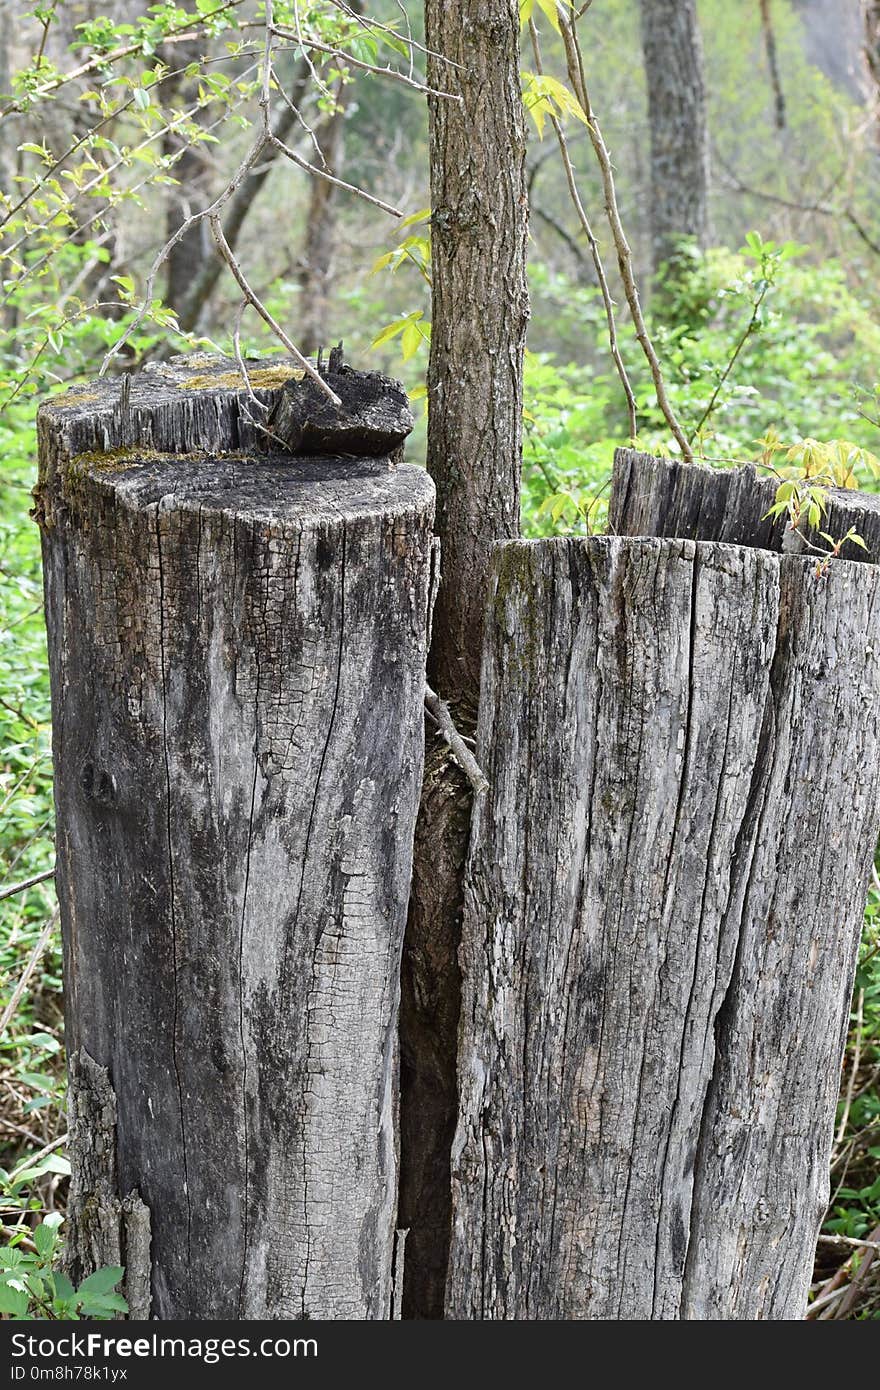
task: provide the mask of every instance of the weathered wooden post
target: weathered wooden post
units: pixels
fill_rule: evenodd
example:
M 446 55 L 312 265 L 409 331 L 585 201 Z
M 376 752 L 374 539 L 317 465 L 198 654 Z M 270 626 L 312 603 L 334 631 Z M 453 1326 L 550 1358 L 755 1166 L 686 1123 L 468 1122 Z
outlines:
M 674 540 L 606 538 L 505 544 L 496 553 L 485 645 L 477 753 L 491 786 L 476 806 L 467 879 L 462 955 L 461 1111 L 454 1153 L 454 1221 L 447 1308 L 450 1318 L 753 1319 L 802 1317 L 818 1227 L 827 1201 L 827 1165 L 847 1015 L 868 874 L 880 823 L 880 567 L 838 561 L 818 580 L 810 560 L 742 546 Z
M 396 1198 L 396 1028 L 399 976 L 423 750 L 423 697 L 434 492 L 423 469 L 394 465 L 412 421 L 404 393 L 388 380 L 337 367 L 328 378 L 344 400 L 339 412 L 288 367 L 253 363 L 249 395 L 234 363 L 181 359 L 138 375 L 121 394 L 117 380 L 54 399 L 41 412 L 37 515 L 43 530 L 55 738 L 59 892 L 64 932 L 74 1165 L 70 1218 L 73 1268 L 121 1259 L 134 1314 L 166 1318 L 385 1318 L 391 1316 Z

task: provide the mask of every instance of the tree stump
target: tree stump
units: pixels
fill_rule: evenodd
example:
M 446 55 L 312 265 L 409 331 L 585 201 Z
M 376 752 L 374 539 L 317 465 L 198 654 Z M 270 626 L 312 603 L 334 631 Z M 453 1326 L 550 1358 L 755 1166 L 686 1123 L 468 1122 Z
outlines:
M 390 1318 L 397 1186 L 397 1016 L 400 966 L 423 757 L 423 695 L 432 544 L 433 488 L 423 469 L 390 465 L 412 421 L 398 391 L 389 414 L 385 379 L 362 377 L 382 425 L 361 435 L 342 412 L 342 450 L 333 450 L 333 421 L 288 366 L 252 364 L 250 396 L 233 364 L 199 358 L 141 373 L 120 393 L 118 380 L 54 399 L 40 413 L 41 472 L 36 511 L 43 530 L 55 745 L 59 891 L 65 946 L 67 1032 L 74 1111 L 84 1116 L 83 1143 L 75 1146 L 71 1249 L 79 1273 L 108 1250 L 126 1263 L 126 1222 L 119 1234 L 120 1204 L 150 1211 L 152 1314 L 161 1318 Z M 278 418 L 293 449 L 320 436 L 321 457 L 283 450 L 271 422 Z
M 820 580 L 810 560 L 735 546 L 675 540 L 606 538 L 505 544 L 496 551 L 486 634 L 477 754 L 491 785 L 474 810 L 462 948 L 461 1110 L 454 1151 L 454 1220 L 446 1315 L 466 1319 L 777 1319 L 803 1316 L 817 1232 L 828 1199 L 828 1160 L 852 982 L 870 866 L 880 827 L 880 568 L 837 561 Z
M 609 511 L 609 530 L 616 535 L 677 537 L 696 540 L 728 542 L 780 551 L 787 519 L 768 519 L 778 483 L 771 475 L 759 473 L 753 464 L 734 469 L 719 469 L 656 457 L 624 447 L 616 451 Z M 847 561 L 880 563 L 880 496 L 852 490 L 834 489 L 829 492 L 828 515 L 822 520 L 821 529 L 839 539 L 853 526 L 865 539 L 868 551 L 849 543 L 843 553 Z

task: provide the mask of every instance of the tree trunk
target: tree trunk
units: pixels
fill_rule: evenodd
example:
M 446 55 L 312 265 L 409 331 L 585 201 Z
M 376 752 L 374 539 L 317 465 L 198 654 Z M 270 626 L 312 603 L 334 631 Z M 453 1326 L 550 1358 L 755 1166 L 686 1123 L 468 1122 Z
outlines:
M 429 83 L 461 100 L 429 99 L 432 224 L 433 321 L 429 368 L 428 468 L 437 488 L 442 567 L 429 662 L 432 684 L 452 706 L 462 732 L 472 731 L 476 716 L 483 607 L 493 543 L 518 535 L 521 456 L 522 362 L 528 313 L 525 136 L 519 76 L 519 18 L 517 0 L 425 0 Z M 425 783 L 416 836 L 413 885 L 403 973 L 401 1016 L 402 1082 L 401 1226 L 410 1228 L 406 1254 L 404 1313 L 406 1317 L 442 1317 L 450 1217 L 449 1154 L 457 1107 L 455 1064 L 459 1003 L 458 943 L 461 912 L 461 880 L 469 821 L 469 787 L 435 733 L 427 749 Z
M 709 150 L 706 95 L 701 42 L 695 0 L 640 0 L 643 56 L 647 83 L 651 158 L 651 187 L 650 192 L 652 265 L 655 273 L 664 262 L 674 261 L 682 239 L 692 239 L 704 247 L 708 237 Z
M 267 436 L 232 364 L 199 357 L 138 375 L 128 397 L 111 381 L 57 398 L 40 412 L 41 477 L 36 510 L 43 529 L 56 765 L 58 884 L 65 944 L 67 1031 L 74 1110 L 81 1106 L 81 1077 L 105 1076 L 116 1109 L 115 1199 L 140 1198 L 151 1221 L 153 1313 L 160 1318 L 386 1318 L 391 1316 L 397 1181 L 397 1021 L 400 964 L 423 755 L 423 704 L 434 490 L 424 470 L 358 454 L 353 442 L 370 443 L 368 428 L 345 435 L 351 457 L 336 458 L 325 425 L 323 458 L 276 451 L 274 421 L 291 442 L 312 448 L 319 435 L 292 428 L 292 408 L 305 389 L 291 368 L 254 364 L 253 386 L 269 408 Z M 398 419 L 378 437 L 392 453 L 412 422 L 402 393 L 387 381 L 343 371 L 330 384 L 361 390 L 369 421 Z M 89 1249 L 89 1213 L 118 1215 L 106 1170 L 90 1198 L 89 1155 L 75 1142 L 74 1249 Z M 304 401 L 304 417 L 314 422 L 325 402 Z
M 210 202 L 210 172 L 207 158 L 208 144 L 191 143 L 187 135 L 170 129 L 163 138 L 163 152 L 166 157 L 177 156 L 173 168 L 174 185 L 170 185 L 166 218 L 166 238 L 170 239 L 187 220 Z M 166 302 L 176 313 L 180 312 L 204 264 L 211 257 L 212 247 L 207 221 L 202 219 L 170 249 L 167 260 Z M 167 107 L 176 101 L 182 108 L 190 108 L 197 97 L 199 82 L 177 72 L 200 58 L 201 42 L 194 41 L 177 46 L 163 54 L 163 61 L 178 75 L 163 82 L 160 89 L 162 101 Z M 199 112 L 192 120 L 199 122 Z
M 808 560 L 754 549 L 671 540 L 603 538 L 500 546 L 493 569 L 477 750 L 491 785 L 474 812 L 462 947 L 461 1115 L 454 1150 L 454 1221 L 447 1315 L 467 1319 L 774 1319 L 802 1317 L 818 1229 L 828 1199 L 828 1162 L 856 952 L 880 817 L 877 770 L 880 759 L 880 568 L 836 564 L 820 582 Z
M 864 0 L 864 51 L 872 103 L 876 113 L 877 138 L 880 142 L 880 0 Z
M 770 82 L 774 105 L 775 123 L 778 130 L 784 130 L 786 126 L 786 102 L 782 83 L 771 4 L 771 0 L 760 0 L 760 13 Z

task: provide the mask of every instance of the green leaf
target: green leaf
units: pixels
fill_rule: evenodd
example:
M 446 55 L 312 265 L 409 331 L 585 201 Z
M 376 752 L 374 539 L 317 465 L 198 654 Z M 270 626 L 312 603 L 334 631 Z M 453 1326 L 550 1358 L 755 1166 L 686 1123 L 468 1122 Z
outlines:
M 29 1299 L 27 1294 L 6 1284 L 0 1283 L 0 1312 L 18 1318 L 25 1318 L 28 1312 Z
M 557 13 L 556 0 L 537 0 L 539 7 L 548 19 L 557 33 L 561 33 L 560 25 Z
M 77 1290 L 77 1296 L 81 1298 L 87 1295 L 103 1296 L 110 1293 L 116 1286 L 124 1275 L 124 1267 L 104 1267 L 89 1275 L 79 1286 Z
M 32 1238 L 36 1249 L 41 1258 L 45 1260 L 50 1257 L 57 1243 L 57 1233 L 51 1227 L 47 1227 L 44 1222 L 34 1230 Z
M 416 319 L 405 327 L 401 336 L 401 345 L 403 360 L 408 361 L 414 356 L 419 349 L 423 341 L 423 335 Z
M 863 537 L 858 533 L 854 531 L 850 531 L 844 539 L 847 540 L 856 545 L 867 552 L 869 548 Z
M 67 1275 L 59 1271 L 54 1271 L 52 1276 L 54 1285 L 55 1297 L 65 1301 L 73 1300 L 75 1297 L 75 1291 L 73 1285 Z
M 104 1295 L 90 1295 L 80 1300 L 82 1312 L 88 1316 L 99 1316 L 106 1313 L 119 1312 L 128 1312 L 128 1304 L 122 1296 L 117 1294 L 108 1294 Z

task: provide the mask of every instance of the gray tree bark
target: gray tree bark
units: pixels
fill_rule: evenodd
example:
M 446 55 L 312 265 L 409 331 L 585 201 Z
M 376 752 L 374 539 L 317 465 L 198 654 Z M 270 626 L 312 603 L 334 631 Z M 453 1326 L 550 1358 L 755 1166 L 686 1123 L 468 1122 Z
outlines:
M 425 471 L 375 456 L 293 456 L 252 424 L 259 414 L 232 365 L 198 358 L 143 372 L 125 395 L 110 381 L 55 399 L 40 412 L 41 475 L 36 511 L 43 529 L 56 765 L 58 880 L 65 948 L 67 1029 L 74 1111 L 93 1112 L 81 1078 L 103 1078 L 115 1108 L 115 1159 L 90 1185 L 95 1166 L 75 1141 L 74 1247 L 82 1265 L 90 1246 L 89 1211 L 111 1225 L 130 1193 L 150 1212 L 153 1314 L 161 1318 L 388 1318 L 392 1314 L 397 1177 L 397 1018 L 400 964 L 423 755 L 423 704 L 434 491 Z M 290 403 L 304 388 L 290 368 L 253 364 L 256 393 L 293 437 Z M 366 397 L 378 383 L 359 377 Z
M 682 238 L 691 238 L 703 247 L 708 237 L 709 146 L 706 95 L 702 50 L 695 0 L 640 0 L 643 57 L 647 84 L 651 159 L 650 195 L 652 264 L 655 271 L 665 262 L 673 260 Z
M 466 885 L 462 948 L 461 1111 L 453 1155 L 453 1233 L 446 1313 L 464 1319 L 774 1319 L 802 1317 L 817 1232 L 828 1197 L 828 1161 L 851 987 L 870 867 L 880 824 L 880 568 L 839 562 L 818 582 L 809 560 L 743 547 L 675 540 L 602 538 L 499 546 L 493 569 L 477 748 L 491 788 L 475 807 Z
M 425 24 L 430 86 L 457 94 L 460 102 L 429 98 L 432 235 L 432 335 L 429 366 L 428 469 L 436 485 L 442 566 L 429 661 L 431 684 L 452 707 L 459 730 L 472 733 L 476 718 L 483 611 L 491 553 L 495 542 L 518 535 L 522 428 L 522 363 L 528 315 L 526 145 L 519 73 L 519 16 L 517 0 L 425 0 Z M 430 730 L 422 801 L 416 835 L 413 882 L 402 983 L 402 1128 L 401 1225 L 410 1229 L 406 1250 L 404 1317 L 442 1317 L 450 1219 L 449 1154 L 457 1107 L 455 1063 L 459 1007 L 458 941 L 460 932 L 462 879 L 470 812 L 470 789 L 442 741 Z

